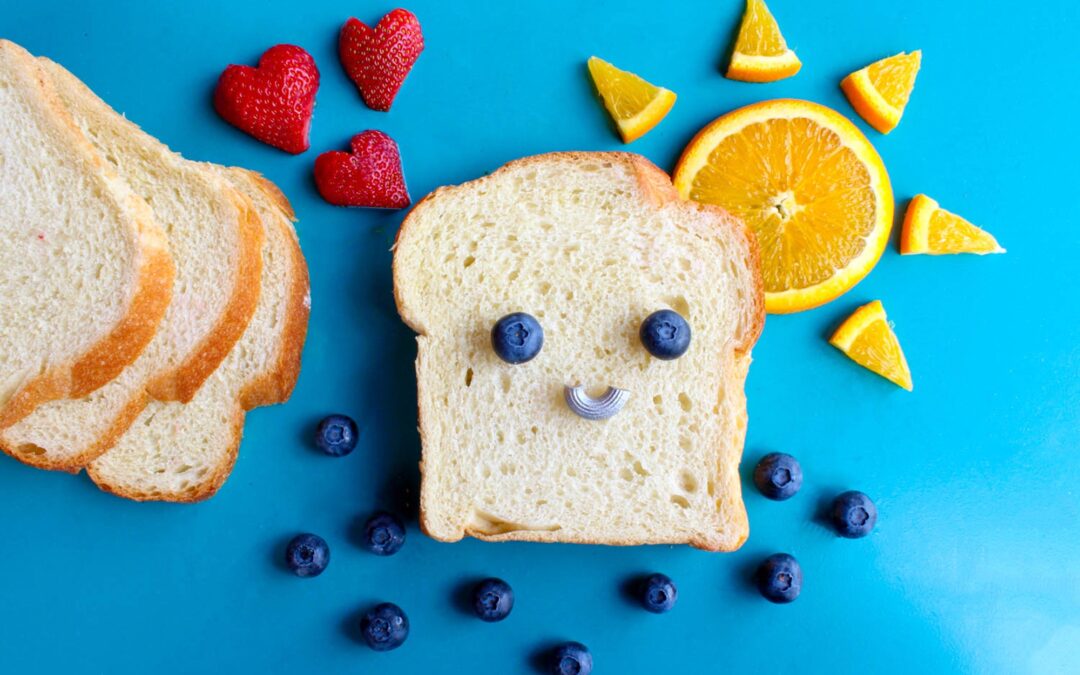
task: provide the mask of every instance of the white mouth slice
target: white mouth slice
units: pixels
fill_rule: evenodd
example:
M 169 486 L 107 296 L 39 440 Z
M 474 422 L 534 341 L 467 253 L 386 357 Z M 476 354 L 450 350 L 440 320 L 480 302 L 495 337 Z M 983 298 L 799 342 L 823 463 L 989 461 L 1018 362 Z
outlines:
M 583 386 L 579 385 L 574 387 L 566 386 L 564 392 L 566 402 L 571 411 L 584 419 L 595 420 L 607 419 L 615 415 L 624 407 L 631 393 L 627 390 L 610 387 L 598 398 L 589 397 Z

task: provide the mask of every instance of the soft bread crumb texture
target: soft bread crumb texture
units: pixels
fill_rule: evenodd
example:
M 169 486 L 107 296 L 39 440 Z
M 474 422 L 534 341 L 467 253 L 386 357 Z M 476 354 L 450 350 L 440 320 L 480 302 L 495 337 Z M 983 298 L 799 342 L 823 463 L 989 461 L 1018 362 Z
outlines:
M 749 533 L 738 472 L 746 421 L 743 387 L 751 348 L 763 324 L 763 301 L 755 241 L 740 224 L 721 210 L 679 200 L 666 175 L 643 158 L 624 153 L 561 153 L 519 160 L 483 179 L 438 191 L 420 203 L 404 222 L 394 256 L 395 290 L 401 315 L 418 333 L 417 379 L 423 449 L 421 519 L 427 534 L 451 542 L 467 535 L 481 538 L 614 544 L 683 543 L 710 550 L 734 550 Z M 538 318 L 546 335 L 542 352 L 529 363 L 514 366 L 500 361 L 490 346 L 490 329 L 499 318 L 519 310 Z M 639 325 L 652 311 L 670 307 L 688 319 L 694 336 L 688 352 L 674 362 L 655 359 L 639 343 Z M 630 390 L 629 403 L 608 421 L 588 421 L 575 416 L 564 403 L 563 386 L 582 384 L 595 396 L 609 386 Z
M 136 500 L 197 501 L 211 497 L 226 480 L 236 461 L 246 409 L 288 400 L 299 372 L 300 354 L 306 333 L 309 302 L 308 273 L 291 220 L 292 209 L 278 191 L 258 176 L 243 170 L 204 165 L 205 170 L 219 175 L 254 201 L 266 231 L 262 253 L 261 291 L 255 313 L 242 337 L 189 403 L 151 401 L 113 448 L 88 466 L 88 474 L 103 490 Z
M 7 426 L 44 401 L 70 395 L 83 395 L 106 383 L 137 356 L 151 338 L 168 301 L 173 271 L 164 238 L 145 205 L 100 160 L 64 111 L 49 83 L 39 76 L 33 57 L 16 44 L 0 39 L 0 221 L 0 315 L 3 319 L 0 347 L 0 426 Z
M 147 202 L 166 231 L 176 270 L 172 299 L 154 337 L 141 356 L 109 383 L 87 396 L 49 402 L 0 434 L 0 447 L 25 462 L 43 468 L 75 471 L 107 450 L 152 398 L 187 400 L 218 365 L 241 334 L 257 303 L 261 227 L 249 201 L 221 178 L 173 152 L 114 111 L 68 71 L 49 60 L 37 60 L 42 73 L 54 85 L 64 107 L 111 168 Z

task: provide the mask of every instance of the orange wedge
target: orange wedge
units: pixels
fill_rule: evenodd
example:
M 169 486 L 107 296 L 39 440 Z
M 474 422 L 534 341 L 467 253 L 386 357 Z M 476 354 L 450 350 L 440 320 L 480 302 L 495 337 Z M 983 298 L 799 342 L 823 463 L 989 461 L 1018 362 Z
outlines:
M 1004 253 L 1005 249 L 1001 247 L 992 235 L 962 218 L 939 207 L 938 202 L 923 194 L 919 194 L 912 199 L 906 211 L 901 236 L 900 250 L 902 254 L 928 254 L 933 255 L 963 253 L 986 254 Z
M 652 129 L 666 116 L 674 104 L 677 96 L 672 91 L 653 85 L 635 74 L 619 69 L 607 62 L 594 56 L 587 61 L 590 74 L 607 110 L 615 122 L 624 143 L 632 142 Z
M 774 313 L 795 312 L 822 305 L 850 289 L 871 271 L 886 247 L 892 225 L 893 197 L 889 178 L 879 155 L 861 132 L 849 120 L 829 108 L 807 101 L 784 99 L 754 104 L 724 115 L 700 131 L 685 150 L 675 170 L 674 183 L 682 197 L 720 206 L 739 218 L 758 235 L 767 311 Z
M 793 76 L 801 69 L 801 63 L 793 51 L 788 48 L 776 21 L 762 0 L 748 0 L 735 46 L 726 76 L 730 79 L 757 83 L 770 82 Z
M 879 300 L 875 300 L 859 308 L 839 327 L 830 339 L 830 344 L 838 348 L 857 363 L 909 391 L 913 389 L 911 374 L 898 340 L 887 320 L 882 304 Z
M 858 114 L 879 132 L 888 133 L 898 125 L 912 91 L 921 62 L 921 51 L 917 50 L 909 54 L 902 53 L 880 60 L 845 77 L 841 83 L 841 88 Z

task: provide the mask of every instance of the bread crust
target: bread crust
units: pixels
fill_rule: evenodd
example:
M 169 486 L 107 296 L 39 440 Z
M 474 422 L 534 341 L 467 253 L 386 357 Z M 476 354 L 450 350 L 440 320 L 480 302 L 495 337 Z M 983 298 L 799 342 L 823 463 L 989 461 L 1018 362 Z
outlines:
M 732 431 L 732 446 L 742 449 L 747 421 L 744 387 L 750 361 L 750 351 L 762 332 L 765 318 L 764 291 L 758 243 L 751 230 L 720 207 L 681 199 L 667 174 L 649 160 L 639 155 L 623 152 L 557 152 L 528 157 L 510 162 L 487 176 L 465 183 L 472 186 L 497 179 L 500 173 L 550 161 L 606 161 L 623 163 L 632 168 L 638 179 L 642 197 L 659 209 L 676 203 L 681 208 L 712 212 L 718 216 L 717 221 L 728 227 L 746 243 L 746 265 L 753 273 L 754 294 L 750 323 L 744 327 L 730 354 L 720 355 L 720 359 L 732 359 L 735 364 L 722 388 L 729 395 L 736 393 L 740 398 L 739 415 Z M 741 496 L 741 483 L 737 471 L 732 480 L 725 481 L 724 488 L 738 506 L 730 515 L 735 521 L 728 523 L 728 537 L 703 535 L 693 538 L 604 540 L 585 537 L 568 537 L 555 531 L 517 530 L 493 535 L 480 532 L 463 523 L 456 536 L 447 537 L 435 531 L 427 503 L 430 487 L 426 483 L 430 478 L 421 459 L 420 525 L 425 534 L 439 541 L 452 542 L 468 536 L 491 542 L 510 541 L 555 542 L 613 545 L 672 544 L 686 543 L 695 548 L 711 551 L 735 551 L 746 541 L 749 533 L 748 520 Z M 395 303 L 402 320 L 421 337 L 427 334 L 424 326 L 407 305 L 402 289 L 408 282 L 403 269 L 398 265 L 397 248 L 408 235 L 417 213 L 428 207 L 437 196 L 462 186 L 440 187 L 419 201 L 402 223 L 395 239 L 393 269 Z M 421 446 L 425 443 L 424 383 L 420 375 L 422 354 L 418 354 L 416 365 L 418 389 L 418 421 Z
M 291 204 L 277 186 L 259 174 L 245 169 L 233 168 L 234 175 L 251 182 L 254 188 L 260 190 L 280 212 L 281 220 L 273 223 L 289 240 L 290 268 L 293 272 L 287 301 L 286 318 L 276 367 L 271 371 L 257 378 L 243 388 L 240 398 L 240 403 L 244 410 L 285 402 L 289 399 L 297 381 L 300 372 L 302 351 L 305 344 L 310 312 L 310 279 L 308 267 L 292 224 L 296 219 Z
M 139 248 L 139 263 L 126 313 L 107 335 L 69 363 L 60 364 L 29 380 L 0 408 L 0 430 L 8 427 L 30 414 L 36 407 L 53 400 L 85 396 L 110 381 L 141 354 L 153 337 L 170 301 L 175 270 L 164 232 L 154 219 L 149 207 L 106 165 L 72 119 L 47 76 L 38 68 L 33 56 L 17 45 L 7 40 L 0 40 L 0 48 L 23 63 L 18 74 L 34 86 L 47 113 L 44 117 L 70 153 L 103 178 L 107 186 L 102 198 L 115 200 L 117 210 L 131 221 L 133 236 Z

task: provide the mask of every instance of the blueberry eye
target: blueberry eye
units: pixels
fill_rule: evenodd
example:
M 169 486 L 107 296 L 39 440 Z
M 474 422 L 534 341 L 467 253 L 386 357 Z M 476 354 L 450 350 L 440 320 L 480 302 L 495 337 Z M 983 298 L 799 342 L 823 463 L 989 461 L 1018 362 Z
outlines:
M 650 354 L 659 359 L 666 360 L 672 360 L 681 356 L 688 350 L 691 339 L 691 330 L 687 321 L 680 315 L 674 311 L 665 309 L 653 313 L 644 320 L 640 328 L 640 338 L 643 345 Z
M 534 358 L 541 350 L 544 339 L 543 330 L 536 318 L 526 313 L 516 312 L 503 317 L 493 327 L 491 337 L 493 350 L 504 361 L 511 364 L 524 363 Z

